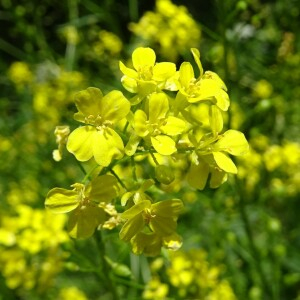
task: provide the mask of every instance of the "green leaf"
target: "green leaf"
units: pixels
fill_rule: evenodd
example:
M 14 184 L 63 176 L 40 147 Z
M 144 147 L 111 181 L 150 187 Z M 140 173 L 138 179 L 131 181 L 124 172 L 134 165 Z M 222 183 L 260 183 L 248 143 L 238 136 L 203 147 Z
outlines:
M 95 128 L 91 126 L 84 126 L 76 129 L 69 135 L 67 145 L 66 147 L 69 152 L 75 155 L 76 159 L 80 161 L 86 161 L 92 158 L 93 156 L 93 146 L 95 138 L 96 138 L 97 132 L 96 128 Z
M 122 140 L 120 136 L 111 128 L 108 127 L 98 132 L 95 136 L 93 145 L 91 145 L 93 150 L 94 156 L 97 163 L 102 166 L 108 166 L 113 159 L 121 159 L 124 154 L 124 145 Z
M 154 148 L 159 154 L 166 155 L 170 155 L 176 152 L 177 150 L 175 145 L 175 141 L 171 138 L 165 135 L 156 135 L 158 136 L 151 137 L 151 142 Z
M 80 202 L 80 198 L 77 192 L 73 190 L 69 190 L 61 188 L 54 188 L 49 191 L 47 195 L 45 203 L 45 207 L 50 210 L 54 213 L 67 213 L 73 210 L 78 206 Z
M 225 171 L 225 172 L 230 173 L 237 174 L 237 169 L 235 165 L 231 159 L 225 154 L 221 152 L 213 152 L 212 154 L 215 161 L 219 168 Z

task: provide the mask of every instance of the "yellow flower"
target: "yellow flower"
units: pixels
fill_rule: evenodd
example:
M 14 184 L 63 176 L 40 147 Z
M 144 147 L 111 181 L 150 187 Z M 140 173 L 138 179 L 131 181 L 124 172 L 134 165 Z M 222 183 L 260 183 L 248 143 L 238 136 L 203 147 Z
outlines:
M 54 150 L 53 153 L 53 157 L 55 161 L 60 161 L 62 158 L 63 148 L 66 143 L 67 143 L 67 139 L 70 132 L 70 130 L 69 126 L 56 126 L 54 133 L 56 137 L 56 142 L 58 145 L 58 149 Z
M 127 220 L 123 226 L 120 232 L 120 238 L 125 241 L 129 241 L 135 236 L 143 230 L 146 225 L 150 228 L 149 229 L 157 235 L 162 237 L 166 237 L 174 233 L 176 229 L 178 216 L 182 210 L 183 206 L 182 201 L 177 199 L 167 200 L 161 201 L 151 205 L 151 200 L 144 200 L 140 201 L 136 204 L 121 214 L 121 218 Z
M 143 48 L 141 47 L 134 50 L 132 54 L 132 61 L 134 69 L 127 68 L 120 60 L 119 66 L 121 71 L 124 75 L 121 80 L 124 87 L 126 89 L 130 92 L 140 94 L 134 99 L 134 104 L 136 104 L 142 100 L 146 96 L 157 90 L 165 89 L 174 91 L 177 90 L 177 87 L 173 77 L 176 72 L 176 65 L 170 62 L 166 62 L 156 63 L 156 56 L 154 50 L 150 48 Z
M 30 69 L 28 64 L 24 62 L 14 62 L 10 67 L 8 71 L 8 77 L 18 86 L 22 86 L 26 84 L 31 83 L 33 79 L 33 75 Z
M 186 49 L 199 45 L 201 33 L 200 29 L 198 25 L 189 13 L 186 7 L 182 5 L 178 6 L 174 4 L 169 0 L 156 0 L 156 7 L 154 12 L 150 11 L 146 12 L 141 18 L 138 23 L 130 23 L 129 28 L 132 32 L 143 40 L 143 44 L 146 43 L 156 48 L 159 53 L 171 61 L 176 61 L 179 55 L 185 53 Z
M 243 155 L 248 152 L 249 146 L 244 134 L 235 130 L 228 130 L 224 133 L 216 136 L 212 135 L 204 135 L 198 143 L 195 139 L 192 141 L 196 148 L 196 150 L 192 156 L 192 163 L 187 175 L 187 180 L 192 187 L 202 190 L 205 186 L 209 176 L 211 173 L 210 182 L 210 187 L 215 188 L 221 185 L 227 178 L 226 172 L 227 173 L 237 174 L 237 169 L 231 158 L 226 154 L 228 153 L 236 156 Z
M 192 53 L 200 71 L 200 75 L 198 79 L 195 79 L 194 71 L 192 65 L 188 62 L 183 62 L 180 67 L 179 74 L 179 80 L 180 86 L 179 91 L 186 99 L 190 103 L 195 103 L 201 101 L 209 101 L 213 104 L 217 105 L 220 110 L 227 111 L 229 106 L 229 98 L 227 93 L 227 89 L 224 83 L 216 73 L 210 71 L 206 71 L 203 75 L 203 69 L 200 60 L 200 54 L 197 49 L 193 48 Z
M 76 159 L 80 161 L 87 161 L 93 157 L 100 166 L 108 166 L 113 159 L 119 159 L 123 157 L 124 153 L 124 145 L 122 140 L 118 133 L 112 128 L 116 123 L 126 117 L 130 110 L 130 103 L 120 91 L 113 91 L 104 96 L 99 89 L 91 87 L 78 93 L 75 98 L 76 105 L 79 112 L 74 115 L 74 117 L 77 121 L 87 124 L 76 129 L 70 134 L 67 144 L 67 150 L 75 155 Z
M 163 155 L 170 155 L 176 151 L 175 141 L 169 136 L 175 136 L 181 134 L 186 128 L 184 121 L 176 117 L 168 116 L 169 108 L 168 97 L 163 93 L 154 93 L 150 95 L 148 102 L 148 115 L 142 110 L 137 110 L 134 115 L 134 126 L 135 134 L 140 138 L 136 138 L 133 143 L 126 146 L 126 148 L 132 149 L 136 148 L 141 138 L 149 139 L 154 149 L 159 153 Z M 129 155 L 135 154 L 131 149 L 131 152 L 125 152 Z
M 55 188 L 49 191 L 46 198 L 45 205 L 50 210 L 55 213 L 65 213 L 72 212 L 69 219 L 68 230 L 72 237 L 81 238 L 86 238 L 91 236 L 99 225 L 105 223 L 106 219 L 105 211 L 107 208 L 105 204 L 111 201 L 118 193 L 117 181 L 112 175 L 104 175 L 96 178 L 86 185 L 79 183 L 72 184 L 73 190 L 69 190 L 61 188 Z

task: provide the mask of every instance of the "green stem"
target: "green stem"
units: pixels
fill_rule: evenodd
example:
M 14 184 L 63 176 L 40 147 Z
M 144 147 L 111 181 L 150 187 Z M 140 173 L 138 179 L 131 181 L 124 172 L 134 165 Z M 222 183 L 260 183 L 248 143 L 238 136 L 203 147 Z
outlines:
M 85 183 L 89 178 L 91 181 L 91 175 L 96 169 L 97 167 L 98 169 L 99 165 L 95 165 L 89 172 L 86 172 L 85 170 L 86 176 L 83 178 L 82 183 Z
M 156 157 L 155 157 L 153 152 L 150 152 L 150 154 L 152 158 L 156 165 L 160 165 L 159 164 L 157 160 Z
M 129 11 L 130 19 L 132 22 L 136 22 L 138 19 L 138 1 L 136 0 L 129 0 Z
M 85 170 L 80 162 L 76 159 L 75 159 L 77 164 L 81 170 L 85 175 L 84 179 L 82 180 L 84 181 L 87 174 L 86 170 Z
M 74 66 L 76 50 L 76 44 L 72 42 L 68 42 L 66 50 L 65 59 L 65 67 L 67 71 L 72 71 Z M 68 3 L 69 15 L 69 19 L 70 23 L 74 22 L 72 21 L 78 18 L 78 13 L 77 0 L 69 0 Z
M 272 289 L 271 289 L 261 264 L 262 259 L 254 241 L 253 234 L 248 216 L 245 208 L 245 204 L 243 200 L 242 193 L 237 180 L 235 180 L 235 184 L 238 188 L 238 205 L 242 221 L 243 221 L 246 234 L 249 242 L 250 250 L 251 251 L 254 258 L 254 260 L 257 272 L 259 275 L 262 286 L 265 291 L 265 292 L 269 298 L 263 298 L 266 299 L 272 299 Z
M 1 38 L 0 39 L 0 50 L 4 51 L 15 58 L 19 60 L 21 60 L 26 61 L 27 57 L 26 53 L 21 50 L 10 43 Z
M 216 1 L 217 4 L 218 14 L 219 23 L 221 24 L 220 29 L 220 33 L 221 39 L 223 46 L 223 65 L 224 77 L 223 79 L 229 89 L 229 79 L 230 75 L 228 63 L 228 58 L 229 48 L 228 41 L 226 36 L 226 32 L 228 25 L 228 13 L 225 1 L 221 0 L 222 1 Z M 231 123 L 232 119 L 231 110 L 229 110 L 228 113 L 228 120 L 227 124 L 228 128 L 231 128 Z
M 106 254 L 105 244 L 102 238 L 102 234 L 101 231 L 97 231 L 94 235 L 97 247 L 99 252 L 99 256 L 101 260 L 102 270 L 101 270 L 104 275 L 105 273 L 104 279 L 105 277 L 105 283 L 107 291 L 111 292 L 114 300 L 118 300 L 120 299 L 114 283 L 111 279 L 111 269 L 108 263 L 105 259 L 105 252 Z
M 115 172 L 112 168 L 110 171 L 114 176 L 120 184 L 125 190 L 128 190 L 124 183 L 123 182 L 120 178 Z
M 138 182 L 136 181 L 138 181 L 136 173 L 136 166 L 134 158 L 135 157 L 131 157 L 132 174 L 134 181 Z

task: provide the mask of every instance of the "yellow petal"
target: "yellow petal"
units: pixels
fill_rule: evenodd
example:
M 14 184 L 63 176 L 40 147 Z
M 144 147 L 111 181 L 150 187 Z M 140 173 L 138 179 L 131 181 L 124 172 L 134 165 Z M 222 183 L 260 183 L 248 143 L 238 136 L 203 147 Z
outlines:
M 133 237 L 143 229 L 144 225 L 144 220 L 142 214 L 139 214 L 134 217 L 126 221 L 119 233 L 120 240 L 121 239 L 125 241 L 130 241 L 132 237 Z
M 45 207 L 50 210 L 54 213 L 65 213 L 69 212 L 73 210 L 79 205 L 80 201 L 79 195 L 76 191 L 59 188 L 54 188 L 48 192 L 45 203 Z
M 242 155 L 248 152 L 249 148 L 248 142 L 247 141 L 243 133 L 235 130 L 227 130 L 222 136 L 222 138 L 213 146 L 215 150 L 224 151 L 225 151 L 233 155 Z
M 124 88 L 128 91 L 132 93 L 137 93 L 138 91 L 138 85 L 136 80 L 131 78 L 127 76 L 123 76 L 121 79 L 121 82 Z
M 150 48 L 146 48 L 140 47 L 136 49 L 135 49 L 133 53 L 132 54 L 132 60 L 134 68 L 138 71 L 139 69 L 144 67 L 145 66 L 154 66 L 156 60 L 156 56 L 154 50 Z
M 178 199 L 174 199 L 172 200 L 167 200 L 161 201 L 156 203 L 151 206 L 151 212 L 152 210 L 155 215 L 158 215 L 162 217 L 177 217 L 182 211 L 184 206 L 183 205 L 182 201 Z
M 225 154 L 221 152 L 213 152 L 212 154 L 215 161 L 219 168 L 229 173 L 237 174 L 237 169 L 235 165 L 231 159 Z
M 126 117 L 130 110 L 130 103 L 120 91 L 115 90 L 108 93 L 108 94 L 103 97 L 100 103 L 101 112 L 101 116 L 103 120 L 107 120 L 115 123 L 121 120 Z
M 180 82 L 183 87 L 188 88 L 192 79 L 194 79 L 194 73 L 192 65 L 188 62 L 183 62 L 180 67 L 179 72 L 179 78 Z
M 126 155 L 131 156 L 135 154 L 137 147 L 141 139 L 142 138 L 134 134 L 133 133 L 130 137 L 128 142 L 125 147 L 125 151 Z
M 99 108 L 100 100 L 102 99 L 103 95 L 100 89 L 92 87 L 90 87 L 85 90 L 78 92 L 75 96 L 75 103 L 78 110 L 81 113 L 85 116 L 93 115 L 97 115 L 99 112 Z
M 179 249 L 182 245 L 182 237 L 175 232 L 170 235 L 163 238 L 163 246 L 168 249 L 175 251 Z
M 152 203 L 148 200 L 144 200 L 139 202 L 121 214 L 121 218 L 125 219 L 129 219 L 134 217 L 135 216 L 141 213 L 144 209 L 149 208 L 150 208 L 151 204 Z
M 211 105 L 209 109 L 209 120 L 212 131 L 214 135 L 215 136 L 216 136 L 222 131 L 223 127 L 223 119 L 221 111 L 216 105 Z
M 118 192 L 118 183 L 115 177 L 111 175 L 103 175 L 97 177 L 91 181 L 89 185 L 90 187 L 89 195 L 88 195 L 90 199 L 96 202 L 109 202 L 115 198 L 117 196 Z
M 154 66 L 153 71 L 153 80 L 158 81 L 166 81 L 175 74 L 176 70 L 176 66 L 174 63 L 168 62 L 161 62 L 163 63 L 158 63 Z
M 105 214 L 102 208 L 87 206 L 83 206 L 77 208 L 70 216 L 67 229 L 71 237 L 76 238 L 87 238 L 93 235 L 96 228 L 105 221 Z
M 84 126 L 76 129 L 69 135 L 67 145 L 66 147 L 69 152 L 75 155 L 76 159 L 80 161 L 86 161 L 93 157 L 93 146 L 96 133 L 97 135 L 97 131 L 94 127 L 90 126 Z
M 228 176 L 227 175 L 223 170 L 213 169 L 211 173 L 210 182 L 210 188 L 217 188 L 226 181 Z
M 125 75 L 131 78 L 137 79 L 138 77 L 138 73 L 134 70 L 125 66 L 120 60 L 119 63 L 119 67 L 121 72 Z
M 154 148 L 159 154 L 166 155 L 170 155 L 177 151 L 175 144 L 175 141 L 171 138 L 165 135 L 156 135 L 158 136 L 151 137 L 151 142 Z
M 195 61 L 199 69 L 200 73 L 200 78 L 203 74 L 203 69 L 200 59 L 200 54 L 199 50 L 195 48 L 191 48 L 191 51 L 193 55 Z
M 206 78 L 213 79 L 220 87 L 222 89 L 225 91 L 227 91 L 227 88 L 225 84 L 219 76 L 214 72 L 210 71 L 206 71 L 203 77 L 204 78 Z
M 143 137 L 147 136 L 149 133 L 149 131 L 147 125 L 147 116 L 145 112 L 141 110 L 137 110 L 134 115 L 134 126 L 135 132 L 138 136 Z
M 167 96 L 163 93 L 152 93 L 149 99 L 149 121 L 152 125 L 153 124 L 157 123 L 160 118 L 164 118 L 167 113 L 169 109 L 169 105 Z
M 139 232 L 138 234 L 134 236 L 131 240 L 132 252 L 138 255 L 139 255 L 143 253 L 148 256 L 156 256 L 160 254 L 161 250 L 162 242 L 160 237 L 154 233 L 149 233 Z
M 166 124 L 160 127 L 160 128 L 162 131 L 164 133 L 171 136 L 179 135 L 179 134 L 183 133 L 186 128 L 186 123 L 181 119 L 171 116 L 169 116 L 166 121 Z
M 108 166 L 113 159 L 121 159 L 124 154 L 124 145 L 122 140 L 120 136 L 111 128 L 108 127 L 96 132 L 92 146 L 94 157 L 97 163 L 102 166 Z
M 177 224 L 173 217 L 162 217 L 158 215 L 154 216 L 156 217 L 151 218 L 149 225 L 149 226 L 157 235 L 162 236 L 167 236 L 171 234 L 176 230 Z

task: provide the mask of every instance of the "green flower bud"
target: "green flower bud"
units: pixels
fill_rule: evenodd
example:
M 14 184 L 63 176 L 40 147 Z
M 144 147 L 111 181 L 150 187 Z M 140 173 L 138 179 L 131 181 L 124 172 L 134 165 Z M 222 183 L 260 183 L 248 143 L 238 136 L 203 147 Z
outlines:
M 155 176 L 158 181 L 162 183 L 167 185 L 173 182 L 175 178 L 174 172 L 170 167 L 163 165 L 157 165 L 155 171 Z

